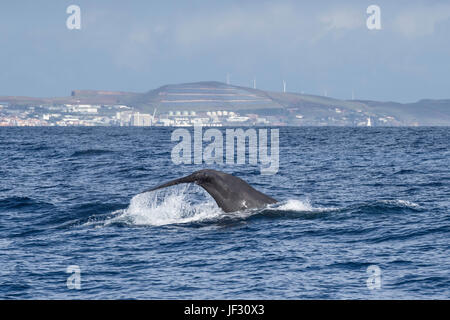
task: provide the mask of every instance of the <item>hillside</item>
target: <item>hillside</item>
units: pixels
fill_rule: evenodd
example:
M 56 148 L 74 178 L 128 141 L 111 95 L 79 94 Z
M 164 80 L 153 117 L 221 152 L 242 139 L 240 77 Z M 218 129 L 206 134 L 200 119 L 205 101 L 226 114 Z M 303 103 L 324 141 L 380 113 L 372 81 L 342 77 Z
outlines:
M 450 126 L 450 99 L 442 100 L 421 100 L 414 103 L 405 103 L 372 101 L 364 100 L 341 100 L 328 97 L 286 92 L 280 92 L 266 91 L 245 87 L 230 85 L 220 82 L 206 81 L 202 82 L 165 85 L 159 88 L 143 93 L 89 90 L 74 90 L 70 97 L 44 98 L 16 97 L 0 97 L 0 104 L 21 105 L 80 104 L 115 105 L 126 105 L 144 113 L 153 113 L 156 107 L 158 114 L 167 113 L 171 111 L 216 111 L 223 110 L 232 111 L 242 114 L 255 114 L 283 119 L 283 122 L 293 125 L 364 125 L 370 117 L 372 125 L 405 125 L 409 126 L 424 125 L 428 126 L 439 125 Z
M 294 118 L 291 124 L 326 125 L 361 125 L 370 117 L 373 123 L 379 125 L 450 125 L 450 100 L 422 100 L 415 103 L 404 104 L 393 102 L 386 102 L 359 100 L 341 100 L 327 97 L 301 94 L 266 91 L 245 87 L 229 85 L 219 82 L 200 82 L 194 83 L 167 85 L 126 99 L 126 103 L 141 111 L 151 113 L 156 107 L 161 112 L 190 110 L 197 111 L 208 111 L 225 110 L 243 113 L 257 113 L 263 115 L 276 115 Z

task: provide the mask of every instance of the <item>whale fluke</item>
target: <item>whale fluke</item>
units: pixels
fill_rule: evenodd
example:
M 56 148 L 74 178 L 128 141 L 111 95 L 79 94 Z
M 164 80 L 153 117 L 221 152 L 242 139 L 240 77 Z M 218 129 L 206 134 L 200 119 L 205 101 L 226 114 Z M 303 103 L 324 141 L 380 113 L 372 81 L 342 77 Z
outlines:
M 214 199 L 220 208 L 225 212 L 233 212 L 248 209 L 252 209 L 265 207 L 266 205 L 276 203 L 276 200 L 256 190 L 243 180 L 230 174 L 210 169 L 203 169 L 195 172 L 188 176 L 176 179 L 150 189 L 144 191 L 143 193 L 152 191 L 167 187 L 184 183 L 194 183 L 200 186 L 208 192 Z

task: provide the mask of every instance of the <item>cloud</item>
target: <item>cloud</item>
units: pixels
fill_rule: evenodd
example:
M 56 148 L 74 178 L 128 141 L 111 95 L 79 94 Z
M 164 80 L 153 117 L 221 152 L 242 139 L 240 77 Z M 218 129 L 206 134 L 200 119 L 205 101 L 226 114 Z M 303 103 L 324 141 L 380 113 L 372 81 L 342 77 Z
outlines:
M 226 47 L 240 50 L 246 47 L 250 50 L 257 47 L 266 54 L 274 53 L 279 55 L 280 50 L 287 56 L 289 52 L 297 54 L 315 45 L 320 40 L 329 34 L 339 37 L 355 29 L 365 30 L 365 10 L 357 7 L 323 7 L 328 11 L 323 12 L 323 8 L 290 2 L 279 3 L 263 3 L 251 6 L 242 5 L 238 7 L 226 6 L 213 12 L 201 12 L 179 19 L 173 27 L 173 42 L 181 52 L 197 53 L 206 51 L 220 53 Z
M 132 12 L 112 9 L 101 13 L 95 13 L 100 10 L 86 10 L 86 30 L 89 45 L 105 48 L 109 48 L 113 62 L 118 67 L 133 70 L 150 70 L 159 61 L 172 57 L 181 61 L 191 61 L 192 57 L 205 56 L 214 56 L 216 61 L 228 63 L 239 56 L 239 64 L 252 63 L 256 54 L 264 52 L 264 56 L 273 58 L 280 61 L 290 56 L 306 55 L 305 50 L 313 46 L 326 35 L 331 34 L 339 37 L 351 30 L 364 27 L 365 11 L 350 6 L 342 7 L 324 7 L 327 11 L 323 12 L 323 8 L 294 2 L 282 2 L 276 3 L 258 2 L 216 4 L 190 11 L 172 11 L 162 19 L 158 16 L 148 20 L 134 19 Z M 117 21 L 130 22 L 117 24 Z
M 270 4 L 265 3 L 259 6 L 253 6 L 224 8 L 224 10 L 218 10 L 214 13 L 206 12 L 199 13 L 193 16 L 186 17 L 177 23 L 173 34 L 178 45 L 183 46 L 187 46 L 199 44 L 214 44 L 221 41 L 228 40 L 257 40 L 266 39 L 274 41 L 281 36 L 300 34 L 306 29 L 305 17 L 304 13 L 294 6 L 288 3 Z
M 335 7 L 324 13 L 318 15 L 317 19 L 318 25 L 315 33 L 310 33 L 310 43 L 315 44 L 330 34 L 337 38 L 339 38 L 347 32 L 357 29 L 363 30 L 365 21 L 364 12 L 354 7 L 341 7 L 337 8 Z
M 405 8 L 401 10 L 394 20 L 393 25 L 394 30 L 402 35 L 410 38 L 426 36 L 434 34 L 436 27 L 438 24 L 450 19 L 450 4 L 434 4 L 436 5 L 417 6 Z
M 319 16 L 319 21 L 324 27 L 326 31 L 341 30 L 349 30 L 359 28 L 363 28 L 365 19 L 364 12 L 355 8 L 338 8 L 329 11 L 326 13 Z
M 144 26 L 135 26 L 125 32 L 121 41 L 121 45 L 113 49 L 113 55 L 115 63 L 120 67 L 130 68 L 131 69 L 137 71 L 144 67 L 149 67 L 156 57 L 161 56 L 161 46 L 162 48 L 161 39 L 164 37 L 165 29 L 162 25 L 150 26 Z

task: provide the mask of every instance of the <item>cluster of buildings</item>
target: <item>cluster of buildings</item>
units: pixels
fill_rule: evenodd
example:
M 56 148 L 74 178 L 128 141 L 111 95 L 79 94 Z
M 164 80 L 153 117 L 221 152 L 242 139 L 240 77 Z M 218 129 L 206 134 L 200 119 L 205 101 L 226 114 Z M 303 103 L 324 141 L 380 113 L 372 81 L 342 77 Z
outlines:
M 6 117 L 1 117 L 0 115 L 0 127 L 11 126 L 47 126 L 50 124 L 47 122 L 39 119 L 29 118 L 22 119 L 22 118 L 16 116 Z
M 296 125 L 304 126 L 315 125 L 334 125 L 339 126 L 346 125 L 361 126 L 384 125 L 398 125 L 399 121 L 393 117 L 387 115 L 379 116 L 358 110 L 353 112 L 337 107 L 333 107 L 321 112 L 312 113 L 312 108 L 309 114 L 304 114 L 305 109 L 293 108 L 287 108 L 287 114 L 271 115 L 262 116 L 255 113 L 248 113 L 242 114 L 224 109 L 215 111 L 173 110 L 158 113 L 156 107 L 151 114 L 138 111 L 131 107 L 124 105 L 65 104 L 61 105 L 4 105 L 0 104 L 0 126 L 145 126 L 158 126 L 185 127 L 200 125 L 207 127 L 238 126 L 273 126 Z
M 20 112 L 9 112 L 7 105 L 0 104 L 0 127 L 11 126 L 47 126 L 49 123 L 42 119 L 29 116 L 30 111 Z
M 134 126 L 162 126 L 185 127 L 197 125 L 200 125 L 208 127 L 218 127 L 230 125 L 249 124 L 269 124 L 269 122 L 266 118 L 262 118 L 255 114 L 247 114 L 245 117 L 231 111 L 208 111 L 204 112 L 188 111 L 170 111 L 167 113 L 160 114 L 156 118 L 156 108 L 152 115 L 139 113 L 140 112 L 126 111 L 118 112 L 116 118 L 121 126 L 125 126 L 129 125 Z
M 165 126 L 184 127 L 198 125 L 213 127 L 244 125 L 267 125 L 271 123 L 267 118 L 254 114 L 247 114 L 242 116 L 235 112 L 226 110 L 197 112 L 192 110 L 180 111 L 172 111 L 156 114 L 156 107 L 152 114 L 139 112 L 130 107 L 123 105 L 113 105 L 109 106 L 101 105 L 77 104 L 65 104 L 58 106 L 4 106 L 0 105 L 0 126 Z

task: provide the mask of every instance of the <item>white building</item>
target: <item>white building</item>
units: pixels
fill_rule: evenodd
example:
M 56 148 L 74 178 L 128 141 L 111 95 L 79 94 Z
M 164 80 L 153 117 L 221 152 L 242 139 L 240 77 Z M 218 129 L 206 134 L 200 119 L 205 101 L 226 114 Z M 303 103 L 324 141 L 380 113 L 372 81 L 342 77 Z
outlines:
M 249 120 L 251 118 L 244 116 L 231 116 L 227 118 L 227 121 L 230 122 L 244 122 Z
M 149 114 L 142 114 L 138 112 L 137 113 L 133 113 L 131 117 L 131 125 L 134 126 L 151 126 L 153 121 L 152 120 L 152 116 Z
M 121 126 L 129 126 L 130 124 L 132 113 L 131 111 L 122 111 L 116 113 L 116 118 L 120 125 Z
M 78 105 L 66 105 L 68 113 L 69 112 L 86 113 L 93 114 L 97 113 L 100 106 L 96 105 L 87 105 L 82 104 Z

